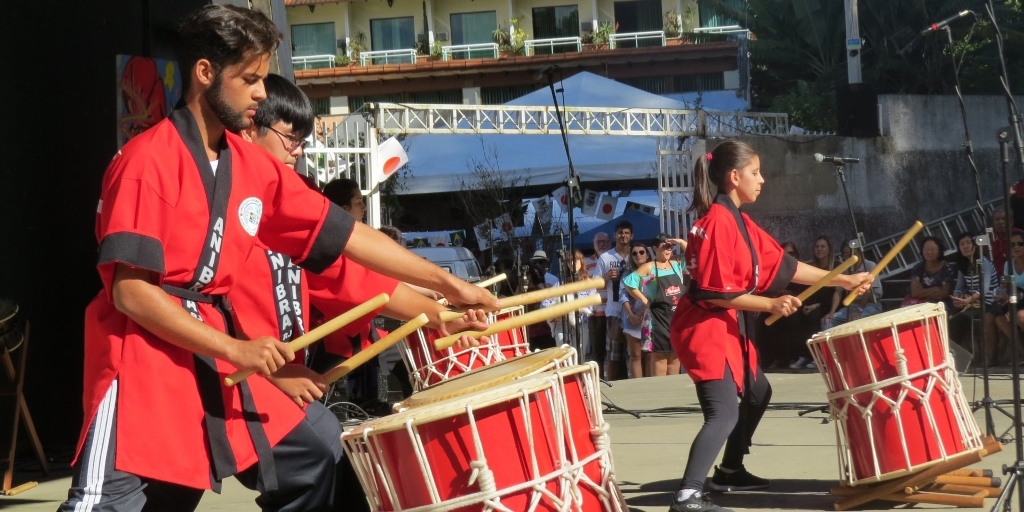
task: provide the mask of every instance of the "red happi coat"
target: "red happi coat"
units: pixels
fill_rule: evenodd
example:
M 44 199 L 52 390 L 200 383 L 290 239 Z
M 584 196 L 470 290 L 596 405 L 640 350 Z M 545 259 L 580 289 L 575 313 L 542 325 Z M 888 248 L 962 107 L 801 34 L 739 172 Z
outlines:
M 671 324 L 671 343 L 683 367 L 695 382 L 722 379 L 727 364 L 739 392 L 743 391 L 743 359 L 746 350 L 751 373 L 756 375 L 757 355 L 749 335 L 741 336 L 737 310 L 718 308 L 707 299 L 731 299 L 743 294 L 774 295 L 785 289 L 796 272 L 796 260 L 784 252 L 776 241 L 739 210 L 728 196 L 719 195 L 707 213 L 697 221 L 690 231 L 686 253 L 687 267 L 692 277 L 692 283 L 687 295 L 679 302 Z M 741 221 L 749 236 L 750 246 L 740 228 Z M 755 272 L 751 247 L 756 254 L 757 267 Z
M 396 279 L 373 272 L 343 257 L 319 275 L 309 275 L 310 298 L 311 304 L 323 313 L 325 319 L 331 319 L 382 293 L 392 295 L 400 282 Z M 372 319 L 379 313 L 379 309 L 372 313 L 327 336 L 322 342 L 326 351 L 332 354 L 348 358 L 358 351 L 353 348 L 351 338 L 359 336 L 361 345 L 360 350 L 367 348 L 374 341 L 371 337 Z
M 309 308 L 312 302 L 329 319 L 339 315 L 381 293 L 393 294 L 399 280 L 376 273 L 342 256 L 320 274 L 306 272 L 292 262 L 288 256 L 274 252 L 260 244 L 251 252 L 245 263 L 245 278 L 235 283 L 229 297 L 242 331 L 251 339 L 261 336 L 271 336 L 287 342 L 311 330 Z M 324 340 L 330 353 L 351 357 L 351 346 L 347 340 L 342 345 L 349 347 L 347 352 L 332 350 L 331 339 L 358 335 L 367 330 L 372 319 L 383 308 L 379 308 L 370 314 L 344 327 Z M 303 363 L 302 354 L 296 353 L 295 363 Z
M 211 171 L 195 120 L 189 111 L 182 109 L 129 142 L 112 161 L 104 177 L 96 228 L 100 244 L 98 268 L 104 288 L 86 310 L 84 397 L 85 421 L 78 447 L 80 453 L 91 421 L 114 379 L 118 380 L 115 466 L 118 470 L 199 489 L 211 489 L 211 459 L 204 432 L 204 409 L 199 395 L 193 354 L 153 335 L 113 307 L 111 292 L 115 263 L 153 271 L 166 289 L 188 287 L 208 296 L 223 296 L 239 281 L 244 259 L 255 250 L 256 234 L 267 245 L 290 255 L 314 272 L 323 270 L 338 258 L 352 231 L 354 219 L 307 187 L 293 171 L 273 159 L 268 153 L 230 133 L 225 134 L 215 175 Z M 269 444 L 273 447 L 305 414 L 265 378 L 254 376 L 246 380 Z M 238 472 L 256 462 L 254 443 L 243 417 L 239 387 L 221 387 L 226 433 Z M 213 304 L 181 299 L 182 305 L 209 325 L 224 332 L 226 320 Z M 236 370 L 222 361 L 215 361 L 220 379 Z

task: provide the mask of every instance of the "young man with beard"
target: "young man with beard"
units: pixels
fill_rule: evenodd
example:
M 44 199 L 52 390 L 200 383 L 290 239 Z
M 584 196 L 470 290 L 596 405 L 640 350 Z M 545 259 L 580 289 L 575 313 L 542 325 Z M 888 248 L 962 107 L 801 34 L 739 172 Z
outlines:
M 265 377 L 295 357 L 291 349 L 275 337 L 236 340 L 224 298 L 236 282 L 245 259 L 258 240 L 316 274 L 326 269 L 342 254 L 372 270 L 442 291 L 455 303 L 501 306 L 484 290 L 468 285 L 403 249 L 381 233 L 363 225 L 307 187 L 296 174 L 265 152 L 230 132 L 247 129 L 265 95 L 262 83 L 281 36 L 262 13 L 223 5 L 209 5 L 188 16 L 179 31 L 179 59 L 184 81 L 183 105 L 163 121 L 130 141 L 115 157 L 104 176 L 96 226 L 99 249 L 98 268 L 104 288 L 86 310 L 84 399 L 85 416 L 69 498 L 59 510 L 141 510 L 145 505 L 187 510 L 194 508 L 206 489 L 219 489 L 221 480 L 255 465 L 263 493 L 256 502 L 266 510 L 328 510 L 334 461 L 298 408 Z M 232 388 L 222 386 L 222 378 L 238 369 L 261 373 Z M 377 258 L 383 246 L 392 257 Z

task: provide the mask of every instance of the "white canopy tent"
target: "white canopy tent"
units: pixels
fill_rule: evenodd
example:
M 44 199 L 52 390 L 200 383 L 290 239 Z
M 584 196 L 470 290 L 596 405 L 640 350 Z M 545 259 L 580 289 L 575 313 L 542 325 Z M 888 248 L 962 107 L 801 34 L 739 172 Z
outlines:
M 502 173 L 517 174 L 531 185 L 556 185 L 566 180 L 568 164 L 560 135 L 496 135 L 430 134 L 409 136 L 406 140 L 412 173 L 401 194 L 419 194 L 445 192 L 473 188 L 471 168 L 478 162 L 490 162 L 486 167 Z M 568 138 L 574 166 L 584 185 L 588 182 L 651 179 L 657 178 L 656 138 L 647 136 L 575 135 Z M 672 109 L 686 109 L 685 103 L 646 92 L 588 72 L 582 72 L 555 84 L 565 92 L 559 94 L 559 106 L 619 108 Z M 513 105 L 550 106 L 552 102 L 550 88 L 544 87 L 507 103 Z

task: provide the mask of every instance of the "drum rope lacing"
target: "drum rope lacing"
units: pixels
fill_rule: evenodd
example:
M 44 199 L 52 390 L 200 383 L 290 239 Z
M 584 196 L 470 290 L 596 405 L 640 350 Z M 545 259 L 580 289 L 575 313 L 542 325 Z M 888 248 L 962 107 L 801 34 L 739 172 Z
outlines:
M 889 325 L 893 342 L 897 376 L 878 382 L 863 329 L 858 334 L 861 347 L 873 383 L 851 388 L 841 365 L 831 363 L 840 359 L 830 333 L 826 332 L 824 342 L 831 356 L 831 362 L 819 357 L 818 345 L 812 345 L 812 352 L 827 384 L 831 388 L 833 369 L 844 390 L 828 393 L 831 415 L 835 421 L 840 459 L 840 473 L 849 483 L 854 481 L 853 452 L 847 427 L 852 408 L 856 410 L 864 423 L 872 453 L 875 476 L 858 479 L 857 483 L 875 481 L 882 475 L 872 420 L 876 405 L 881 401 L 888 406 L 898 428 L 905 469 L 885 474 L 886 478 L 892 478 L 950 458 L 963 452 L 953 453 L 943 439 L 930 402 L 937 388 L 952 402 L 953 415 L 960 433 L 965 450 L 972 451 L 982 448 L 980 431 L 970 415 L 955 368 L 945 356 L 948 352 L 945 315 L 942 309 L 935 326 L 939 333 L 939 344 L 942 350 L 943 363 L 935 364 L 937 354 L 933 354 L 933 331 L 927 327 L 930 319 L 927 315 L 914 319 L 923 323 L 925 355 L 931 367 L 909 375 L 906 353 L 900 342 L 898 326 L 908 322 L 891 321 Z M 906 399 L 912 395 L 922 406 L 933 440 L 938 446 L 939 458 L 926 464 L 913 465 L 902 418 L 902 408 Z M 881 391 L 897 384 L 902 388 L 895 399 L 887 398 Z M 855 396 L 870 392 L 871 398 L 866 405 L 859 405 Z M 914 387 L 910 382 L 920 378 L 926 378 L 923 388 Z M 839 408 L 835 403 L 843 403 Z
M 452 510 L 475 504 L 482 504 L 485 511 L 515 512 L 500 503 L 500 498 L 529 488 L 533 490 L 528 510 L 535 511 L 545 496 L 556 509 L 562 511 L 581 510 L 583 497 L 578 486 L 581 482 L 597 495 L 604 505 L 604 510 L 619 511 L 625 510 L 615 484 L 610 451 L 609 424 L 604 421 L 599 407 L 591 402 L 599 399 L 592 381 L 585 382 L 584 394 L 590 422 L 597 425 L 589 430 L 596 452 L 582 459 L 578 458 L 574 441 L 571 436 L 572 428 L 565 400 L 566 387 L 563 372 L 557 370 L 548 380 L 552 385 L 543 392 L 549 401 L 551 417 L 554 422 L 553 439 L 562 439 L 568 443 L 574 463 L 567 457 L 565 443 L 557 443 L 560 460 L 554 461 L 555 470 L 546 474 L 540 474 L 533 431 L 534 420 L 530 411 L 530 391 L 524 387 L 519 390 L 518 400 L 530 451 L 533 479 L 501 490 L 497 490 L 493 472 L 488 465 L 472 405 L 466 405 L 476 458 L 468 463 L 471 469 L 469 485 L 477 484 L 481 491 L 442 502 L 429 465 L 421 438 L 416 431 L 412 418 L 406 421 L 405 430 L 409 436 L 433 503 L 412 508 L 403 508 L 395 491 L 394 480 L 378 455 L 384 451 L 370 437 L 371 428 L 365 429 L 361 437 L 345 439 L 351 453 L 368 455 L 368 460 L 352 461 L 362 483 L 372 482 L 374 489 L 382 488 L 389 497 L 394 510 L 410 512 L 436 512 Z M 597 484 L 584 473 L 583 468 L 597 459 L 601 468 L 601 483 Z M 377 492 L 367 492 L 374 510 L 384 510 L 384 504 Z M 547 488 L 546 484 L 555 479 L 563 480 L 559 497 Z M 596 366 L 590 363 L 592 373 L 596 373 Z M 377 478 L 366 478 L 373 473 Z M 360 447 L 355 441 L 363 441 Z
M 527 342 L 519 340 L 520 336 L 519 329 L 511 329 L 513 341 L 511 345 L 501 345 L 497 339 L 497 335 L 491 335 L 491 343 L 469 348 L 456 352 L 454 348 L 448 348 L 442 351 L 436 351 L 421 329 L 417 330 L 416 336 L 419 342 L 421 354 L 414 353 L 406 340 L 399 341 L 399 351 L 403 361 L 410 370 L 410 377 L 415 391 L 420 391 L 440 382 L 478 367 L 486 366 L 505 360 L 504 350 L 512 350 L 518 355 L 529 354 L 529 346 Z M 432 355 L 447 354 L 440 359 L 432 360 Z M 470 359 L 464 364 L 460 360 L 467 353 Z M 444 371 L 438 370 L 443 367 Z

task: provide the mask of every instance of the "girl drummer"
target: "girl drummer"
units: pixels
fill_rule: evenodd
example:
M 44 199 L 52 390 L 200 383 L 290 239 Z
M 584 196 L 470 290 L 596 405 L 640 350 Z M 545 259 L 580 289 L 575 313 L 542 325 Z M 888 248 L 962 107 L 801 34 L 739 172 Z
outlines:
M 745 143 L 729 140 L 699 158 L 694 169 L 694 199 L 690 209 L 700 218 L 690 231 L 686 259 L 692 282 L 687 294 L 680 300 L 671 324 L 671 342 L 683 366 L 696 384 L 696 391 L 705 421 L 692 444 L 684 476 L 670 510 L 674 512 L 721 512 L 725 509 L 714 504 L 703 493 L 703 483 L 724 443 L 724 456 L 711 481 L 710 489 L 717 491 L 747 490 L 766 487 L 769 481 L 750 474 L 742 464 L 754 431 L 770 400 L 772 389 L 758 365 L 755 348 L 748 336 L 753 332 L 752 315 L 744 312 L 766 312 L 788 316 L 801 306 L 799 299 L 790 295 L 768 298 L 782 292 L 791 281 L 812 285 L 829 272 L 800 262 L 782 250 L 778 243 L 738 209 L 741 205 L 755 202 L 764 182 L 757 153 Z M 866 273 L 839 275 L 826 284 L 866 292 L 874 278 Z M 740 405 L 736 402 L 737 395 L 743 396 Z M 712 185 L 718 189 L 717 196 L 712 193 Z

